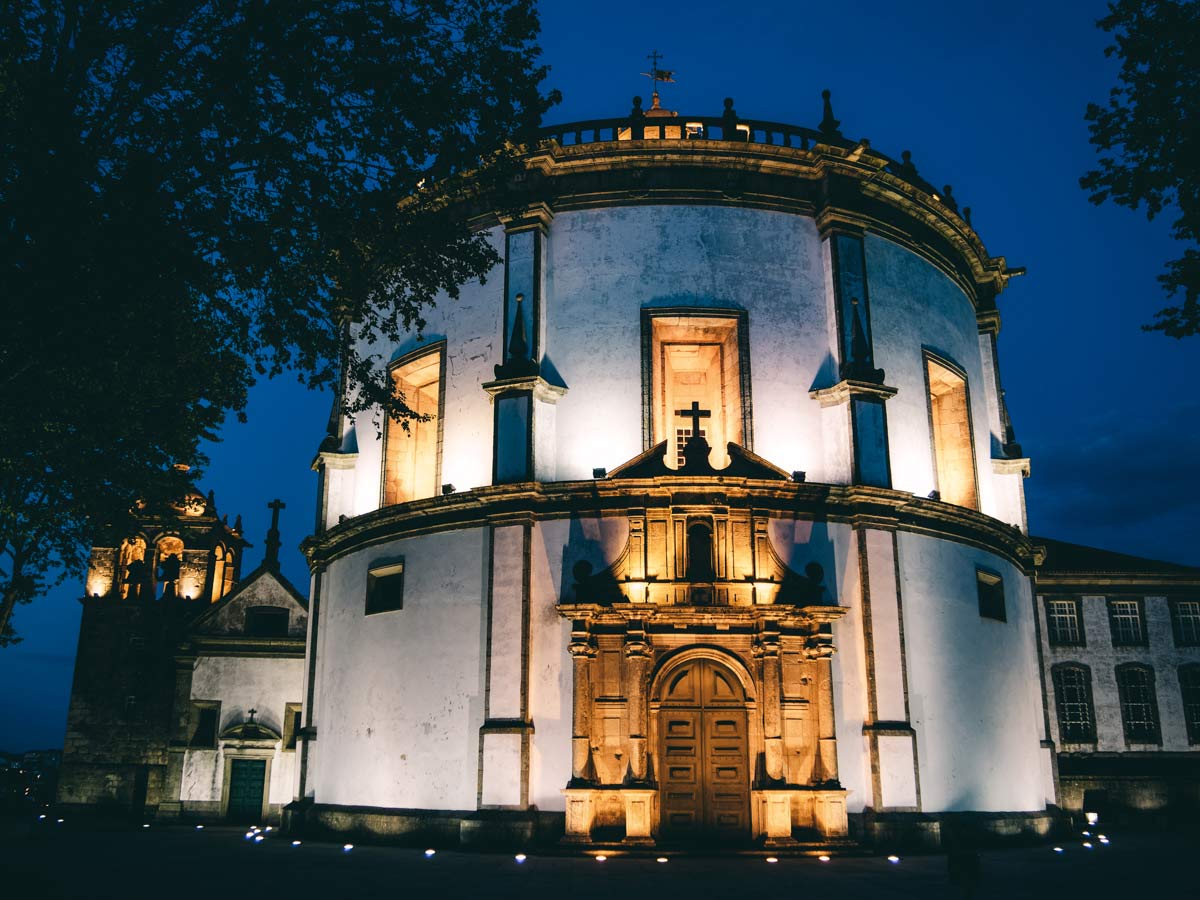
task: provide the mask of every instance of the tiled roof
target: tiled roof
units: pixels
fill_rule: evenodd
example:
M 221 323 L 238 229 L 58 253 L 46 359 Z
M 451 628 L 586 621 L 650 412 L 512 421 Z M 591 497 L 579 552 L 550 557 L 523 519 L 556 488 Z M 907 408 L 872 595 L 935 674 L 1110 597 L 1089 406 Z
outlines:
M 1200 567 L 1196 567 L 1149 559 L 1108 550 L 1040 537 L 1030 537 L 1033 543 L 1043 545 L 1046 549 L 1046 559 L 1037 571 L 1044 574 L 1065 573 L 1097 573 L 1145 575 L 1162 574 L 1184 575 L 1193 574 L 1200 576 Z

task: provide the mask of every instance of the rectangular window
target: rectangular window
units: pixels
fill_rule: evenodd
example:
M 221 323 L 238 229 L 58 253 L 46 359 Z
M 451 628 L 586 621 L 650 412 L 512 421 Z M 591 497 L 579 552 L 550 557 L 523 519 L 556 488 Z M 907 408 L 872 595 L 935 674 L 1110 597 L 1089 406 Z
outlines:
M 1183 703 L 1185 723 L 1190 744 L 1200 744 L 1200 664 L 1193 664 L 1182 665 L 1178 671 Z
M 1003 622 L 1007 621 L 1003 579 L 997 574 L 981 569 L 976 569 L 979 613 L 981 617 L 988 618 Z
M 368 573 L 365 611 L 367 615 L 403 609 L 404 566 L 403 561 L 371 568 Z
M 937 489 L 941 499 L 946 502 L 975 509 L 979 508 L 968 392 L 965 376 L 927 355 L 926 365 L 929 411 Z
M 1131 743 L 1160 743 L 1160 736 L 1154 672 L 1147 666 L 1130 664 L 1117 667 L 1118 690 L 1126 740 Z
M 388 416 L 384 431 L 384 457 L 383 504 L 390 505 L 435 496 L 439 489 L 441 445 L 441 424 L 444 400 L 443 343 L 435 347 L 404 358 L 392 368 L 391 374 L 396 391 L 410 410 L 423 418 L 398 422 Z
M 1060 740 L 1065 743 L 1094 742 L 1095 731 L 1089 670 L 1085 666 L 1067 664 L 1052 668 L 1052 677 L 1059 724 Z
M 1137 646 L 1146 644 L 1143 622 L 1141 600 L 1113 600 L 1109 599 L 1108 603 L 1110 626 L 1113 646 Z
M 745 313 L 722 315 L 643 310 L 644 363 L 649 377 L 647 387 L 647 436 L 649 447 L 668 440 L 667 465 L 677 468 L 683 465 L 683 448 L 691 437 L 695 423 L 699 421 L 699 435 L 711 446 L 710 464 L 719 470 L 728 464 L 727 444 L 731 442 L 748 447 L 751 442 L 748 402 L 749 376 L 745 350 Z
M 1068 598 L 1066 599 L 1047 599 L 1045 605 L 1047 626 L 1049 643 L 1053 646 L 1083 646 L 1084 642 L 1080 600 Z
M 189 746 L 193 748 L 215 749 L 217 745 L 220 705 L 219 701 L 201 701 L 192 701 L 189 734 Z
M 286 703 L 283 719 L 283 750 L 296 750 L 297 738 L 301 728 L 302 707 L 300 703 Z
M 1171 600 L 1171 607 L 1172 619 L 1175 642 L 1177 646 L 1195 646 L 1200 645 L 1200 600 Z
M 245 613 L 245 635 L 254 637 L 275 638 L 284 638 L 288 636 L 289 620 L 289 612 L 286 608 L 269 606 L 261 606 L 247 609 Z

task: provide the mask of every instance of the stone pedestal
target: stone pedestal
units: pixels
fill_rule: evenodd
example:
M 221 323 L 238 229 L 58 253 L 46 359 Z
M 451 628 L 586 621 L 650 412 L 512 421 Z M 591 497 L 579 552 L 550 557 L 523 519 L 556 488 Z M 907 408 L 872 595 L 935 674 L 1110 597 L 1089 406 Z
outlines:
M 596 812 L 596 790 L 589 788 L 567 788 L 562 791 L 565 798 L 565 827 L 564 842 L 573 843 L 589 843 Z
M 791 789 L 752 791 L 753 811 L 753 826 L 756 837 L 764 838 L 764 844 L 768 847 L 786 846 L 796 843 L 792 835 L 794 798 L 798 791 Z
M 625 833 L 624 844 L 653 845 L 654 841 L 652 832 L 657 819 L 656 804 L 658 792 L 652 789 L 621 789 L 625 812 Z
M 813 820 L 815 828 L 823 838 L 847 838 L 849 831 L 846 804 L 846 791 L 841 789 L 814 791 L 813 804 Z

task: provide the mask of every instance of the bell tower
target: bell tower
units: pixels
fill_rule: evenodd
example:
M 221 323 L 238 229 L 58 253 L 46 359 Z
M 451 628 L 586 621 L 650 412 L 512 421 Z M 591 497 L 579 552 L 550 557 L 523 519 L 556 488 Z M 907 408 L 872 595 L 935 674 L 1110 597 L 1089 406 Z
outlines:
M 241 535 L 240 515 L 231 526 L 225 517 L 218 517 L 214 496 L 188 489 L 179 500 L 159 505 L 141 504 L 134 510 L 133 527 L 127 535 L 111 533 L 92 549 L 86 583 L 58 798 L 60 806 L 100 806 L 138 818 L 152 812 L 158 804 L 165 768 L 175 681 L 175 648 L 193 618 L 236 586 L 243 552 L 248 545 Z

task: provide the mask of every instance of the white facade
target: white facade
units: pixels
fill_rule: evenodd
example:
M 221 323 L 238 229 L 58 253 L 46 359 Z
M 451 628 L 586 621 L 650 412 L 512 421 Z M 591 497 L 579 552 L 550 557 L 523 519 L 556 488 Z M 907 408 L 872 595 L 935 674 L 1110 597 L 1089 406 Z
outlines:
M 694 200 L 659 203 L 563 199 L 488 232 L 504 262 L 488 278 L 428 310 L 425 339 L 396 346 L 389 359 L 405 366 L 423 346 L 444 354 L 438 480 L 456 491 L 391 506 L 382 503 L 386 448 L 380 420 L 343 421 L 339 451 L 321 454 L 323 531 L 313 544 L 314 614 L 309 635 L 306 771 L 297 789 L 325 826 L 402 831 L 413 816 L 453 813 L 467 826 L 479 810 L 563 815 L 568 839 L 591 840 L 592 829 L 620 828 L 627 841 L 656 841 L 670 831 L 669 695 L 664 673 L 725 671 L 746 709 L 743 729 L 746 813 L 711 820 L 783 844 L 807 829 L 836 840 L 850 817 L 966 812 L 1037 819 L 1056 795 L 1041 692 L 1022 483 L 1029 461 L 1009 458 L 994 346 L 994 295 L 1006 276 L 975 239 L 954 246 L 966 261 L 955 269 L 896 230 L 815 215 L 810 206 Z M 720 436 L 710 458 L 738 464 L 738 475 L 681 467 L 688 420 Z M 721 406 L 690 420 L 665 406 L 661 354 L 685 396 L 691 383 Z M 402 603 L 374 612 L 367 599 L 377 573 L 403 570 Z M 973 491 L 965 507 L 941 501 L 939 475 L 950 467 Z M 688 334 L 707 328 L 714 362 L 690 376 Z M 947 372 L 957 407 L 936 411 L 931 364 Z M 785 160 L 799 177 L 813 175 L 798 150 Z M 586 148 L 549 166 L 586 164 Z M 635 143 L 627 166 L 646 166 Z M 732 433 L 744 452 L 722 446 Z

